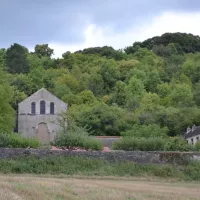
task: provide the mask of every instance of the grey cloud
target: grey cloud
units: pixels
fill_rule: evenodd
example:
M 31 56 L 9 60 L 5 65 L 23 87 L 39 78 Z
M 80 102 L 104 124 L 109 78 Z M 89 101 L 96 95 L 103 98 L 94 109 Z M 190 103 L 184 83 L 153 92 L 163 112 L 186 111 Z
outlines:
M 123 31 L 130 28 L 130 26 L 138 26 L 141 22 L 145 21 L 148 23 L 149 19 L 153 16 L 159 15 L 161 12 L 170 10 L 175 11 L 181 11 L 194 12 L 200 10 L 200 1 L 196 0 L 151 0 L 142 0 L 138 1 L 130 0 L 72 0 L 17 0 L 19 1 L 11 0 L 0 0 L 0 47 L 6 47 L 15 42 L 28 46 L 33 46 L 39 43 L 47 43 L 51 41 L 62 43 L 78 43 L 84 40 L 83 31 L 88 22 L 97 24 L 101 26 L 112 26 L 116 32 Z

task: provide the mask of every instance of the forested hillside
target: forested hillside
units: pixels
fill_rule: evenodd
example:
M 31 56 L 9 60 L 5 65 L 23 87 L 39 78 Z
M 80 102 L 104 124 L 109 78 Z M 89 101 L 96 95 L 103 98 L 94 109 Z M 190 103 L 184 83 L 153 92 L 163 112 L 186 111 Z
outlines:
M 54 50 L 47 45 L 35 45 L 35 52 L 29 52 L 29 50 L 19 44 L 13 44 L 7 49 L 0 49 L 0 130 L 7 132 L 12 131 L 15 126 L 15 119 L 17 108 L 17 103 L 24 99 L 42 87 L 44 87 L 69 104 L 69 111 L 67 115 L 69 123 L 74 123 L 80 127 L 86 127 L 91 134 L 100 135 L 122 135 L 131 131 L 141 129 L 147 134 L 167 134 L 170 136 L 179 135 L 185 130 L 188 125 L 196 124 L 200 124 L 200 38 L 191 34 L 175 33 L 167 33 L 159 37 L 155 37 L 142 42 L 137 42 L 123 50 L 115 50 L 111 47 L 97 47 L 85 49 L 74 53 L 67 52 L 63 53 L 63 57 L 59 59 L 55 59 L 51 58 Z

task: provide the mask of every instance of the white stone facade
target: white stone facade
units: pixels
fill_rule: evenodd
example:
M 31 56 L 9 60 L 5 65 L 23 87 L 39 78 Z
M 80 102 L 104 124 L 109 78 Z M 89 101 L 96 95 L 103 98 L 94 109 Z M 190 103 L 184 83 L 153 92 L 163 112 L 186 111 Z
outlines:
M 59 124 L 58 118 L 59 119 L 61 113 L 68 111 L 67 110 L 67 104 L 62 101 L 48 91 L 46 89 L 42 88 L 32 95 L 20 103 L 19 102 L 18 109 L 18 132 L 22 134 L 25 137 L 37 137 L 41 142 L 42 143 L 48 143 L 51 141 L 53 141 L 57 133 L 59 133 L 62 129 L 62 128 Z M 44 113 L 41 114 L 41 101 L 45 102 L 45 105 L 43 105 Z M 53 104 L 53 108 L 54 108 L 52 113 L 50 113 L 50 104 Z M 35 110 L 33 108 L 32 103 L 34 104 Z
M 198 142 L 200 142 L 200 134 L 193 136 L 186 139 L 188 142 L 188 144 L 190 144 L 194 145 Z
M 200 142 L 200 126 L 193 125 L 190 129 L 190 127 L 188 127 L 186 132 L 185 135 L 185 139 L 187 140 L 188 144 L 194 145 L 198 142 Z

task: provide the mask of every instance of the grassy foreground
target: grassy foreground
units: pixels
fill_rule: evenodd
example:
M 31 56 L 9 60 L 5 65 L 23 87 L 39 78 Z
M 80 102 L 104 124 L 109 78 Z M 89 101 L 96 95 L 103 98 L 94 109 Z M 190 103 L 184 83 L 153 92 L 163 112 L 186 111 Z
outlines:
M 28 157 L 24 157 L 12 159 L 0 159 L 0 173 L 4 173 L 11 174 L 9 173 L 30 174 L 58 174 L 73 175 L 96 176 L 113 176 L 142 177 L 149 176 L 153 177 L 172 178 L 178 180 L 183 180 L 192 181 L 190 180 L 200 181 L 200 162 L 194 162 L 188 163 L 184 165 L 164 165 L 152 164 L 140 165 L 133 162 L 128 162 L 112 163 L 104 162 L 103 160 L 91 159 L 83 157 L 52 157 L 40 158 L 32 157 L 26 156 Z
M 28 175 L 20 176 L 13 175 L 9 176 L 1 175 L 0 178 L 0 200 L 12 200 L 10 199 L 20 200 L 24 199 L 31 200 L 76 200 L 144 200 L 190 200 L 199 200 L 200 196 L 199 189 L 200 185 L 194 183 L 172 182 L 167 183 L 162 181 L 156 181 L 119 179 L 111 180 L 113 179 L 83 179 L 71 178 L 67 177 L 63 178 L 50 177 L 26 176 Z

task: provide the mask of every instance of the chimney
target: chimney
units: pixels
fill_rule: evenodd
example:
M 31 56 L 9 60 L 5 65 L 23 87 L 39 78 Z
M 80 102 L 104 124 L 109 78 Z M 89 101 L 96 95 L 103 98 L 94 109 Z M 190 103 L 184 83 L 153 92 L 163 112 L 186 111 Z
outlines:
M 192 127 L 192 132 L 196 129 L 196 125 L 194 124 Z
M 187 129 L 187 133 L 186 131 L 187 135 L 191 130 L 189 126 Z

